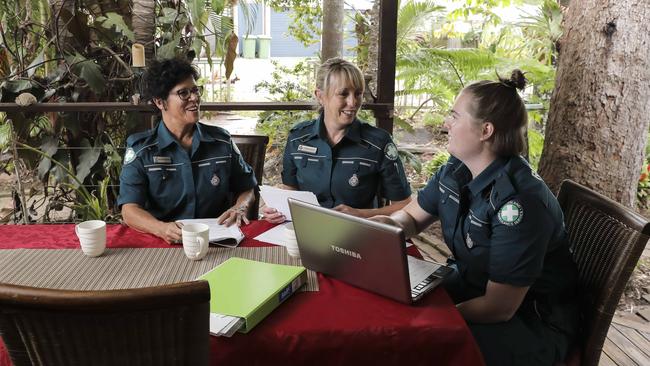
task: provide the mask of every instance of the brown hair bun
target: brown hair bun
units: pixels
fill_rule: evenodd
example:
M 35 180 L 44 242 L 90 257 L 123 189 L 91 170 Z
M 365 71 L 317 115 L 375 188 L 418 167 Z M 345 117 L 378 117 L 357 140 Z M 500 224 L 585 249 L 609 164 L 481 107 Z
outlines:
M 511 74 L 509 79 L 502 78 L 498 76 L 500 82 L 505 85 L 514 89 L 522 90 L 523 91 L 526 85 L 527 81 L 522 71 L 518 69 L 514 69 Z

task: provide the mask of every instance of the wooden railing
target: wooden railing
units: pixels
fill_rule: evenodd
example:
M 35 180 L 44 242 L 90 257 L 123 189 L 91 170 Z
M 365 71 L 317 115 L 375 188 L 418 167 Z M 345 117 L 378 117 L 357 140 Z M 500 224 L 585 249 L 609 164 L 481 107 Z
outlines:
M 23 107 L 14 103 L 0 103 L 0 112 L 89 112 L 122 111 L 155 112 L 155 108 L 153 105 L 141 104 L 136 105 L 125 102 L 81 102 L 73 103 L 70 102 L 66 103 L 38 103 Z M 201 103 L 201 111 L 256 111 L 279 110 L 309 110 L 315 108 L 315 103 L 307 101 L 305 102 L 212 102 Z M 390 113 L 393 108 L 393 103 L 364 103 L 361 108 L 378 112 Z

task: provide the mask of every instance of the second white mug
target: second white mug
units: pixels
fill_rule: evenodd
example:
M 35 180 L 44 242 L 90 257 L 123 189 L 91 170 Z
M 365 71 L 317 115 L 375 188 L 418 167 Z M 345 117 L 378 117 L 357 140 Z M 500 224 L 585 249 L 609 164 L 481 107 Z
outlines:
M 293 222 L 291 222 L 284 224 L 285 243 L 287 250 L 288 254 L 293 257 L 299 257 L 300 254 L 294 229 Z
M 182 240 L 184 252 L 187 257 L 192 260 L 200 260 L 206 256 L 209 246 L 209 226 L 201 223 L 192 223 L 183 225 L 182 230 Z

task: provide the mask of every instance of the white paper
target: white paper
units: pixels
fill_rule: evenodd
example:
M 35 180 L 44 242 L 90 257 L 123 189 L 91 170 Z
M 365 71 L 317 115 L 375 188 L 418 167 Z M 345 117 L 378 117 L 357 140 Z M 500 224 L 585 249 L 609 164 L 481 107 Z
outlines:
M 244 322 L 242 318 L 231 316 L 224 315 L 216 313 L 210 313 L 209 320 L 209 332 L 216 336 L 224 336 L 229 337 L 233 335 L 241 326 Z
M 186 219 L 176 221 L 183 224 L 198 223 L 202 223 L 208 225 L 210 229 L 209 234 L 209 239 L 210 243 L 228 247 L 235 247 L 243 240 L 244 236 L 240 229 L 237 225 L 232 225 L 228 227 L 224 225 L 218 224 L 216 218 L 206 218 L 202 219 Z M 219 242 L 227 239 L 232 239 L 234 240 L 223 242 Z
M 312 204 L 319 205 L 317 198 L 312 192 L 306 191 L 299 191 L 287 190 L 264 185 L 260 187 L 260 194 L 266 205 L 268 207 L 274 208 L 283 214 L 290 222 L 291 218 L 291 215 L 287 199 L 292 198 Z
M 266 231 L 254 238 L 255 240 L 263 242 L 277 245 L 286 247 L 286 237 L 284 225 L 278 225 Z

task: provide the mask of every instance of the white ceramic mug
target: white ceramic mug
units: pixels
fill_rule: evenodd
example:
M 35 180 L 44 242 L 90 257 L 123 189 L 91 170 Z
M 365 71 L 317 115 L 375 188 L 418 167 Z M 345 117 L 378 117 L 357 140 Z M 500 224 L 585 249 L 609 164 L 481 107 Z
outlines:
M 285 237 L 285 245 L 287 249 L 288 254 L 293 257 L 299 257 L 300 255 L 299 249 L 298 247 L 297 240 L 292 222 L 287 222 L 289 223 L 283 224 Z
M 106 245 L 106 223 L 101 220 L 90 220 L 77 224 L 75 227 L 75 232 L 79 239 L 82 251 L 86 256 L 95 257 L 100 256 L 105 251 Z
M 200 260 L 206 256 L 209 246 L 209 226 L 201 223 L 192 223 L 183 225 L 182 230 L 182 240 L 184 252 L 187 257 L 192 260 Z

